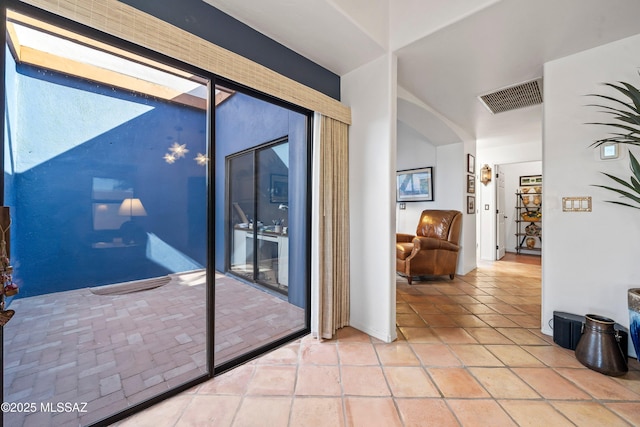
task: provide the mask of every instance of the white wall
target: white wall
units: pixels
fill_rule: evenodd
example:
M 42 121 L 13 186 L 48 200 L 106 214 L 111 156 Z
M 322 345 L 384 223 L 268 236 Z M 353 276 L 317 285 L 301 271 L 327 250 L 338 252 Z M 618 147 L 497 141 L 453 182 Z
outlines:
M 640 82 L 638 74 L 640 42 L 639 35 L 547 63 L 544 68 L 544 136 L 543 141 L 544 163 L 543 226 L 545 238 L 543 249 L 542 288 L 543 332 L 552 334 L 548 323 L 555 309 L 581 315 L 594 313 L 609 317 L 628 328 L 627 289 L 640 285 L 638 246 L 640 239 L 640 213 L 636 210 L 603 202 L 615 197 L 604 189 L 594 188 L 592 184 L 610 184 L 601 171 L 629 177 L 628 154 L 617 160 L 600 162 L 596 151 L 588 145 L 606 135 L 607 129 L 586 123 L 611 119 L 596 108 L 585 106 L 594 100 L 584 96 L 590 93 L 615 94 L 603 87 L 602 82 L 626 81 L 638 86 Z M 562 212 L 561 199 L 566 196 L 592 196 L 594 210 L 590 213 Z M 630 354 L 634 353 L 631 345 Z
M 397 132 L 397 170 L 401 170 L 426 167 L 430 166 L 434 167 L 434 184 L 437 185 L 438 181 L 437 153 L 436 148 L 420 134 L 404 123 L 398 121 Z M 396 231 L 403 233 L 415 233 L 419 217 L 421 212 L 426 209 L 437 209 L 438 197 L 438 193 L 434 186 L 434 201 L 430 202 L 414 202 L 406 203 L 406 209 L 402 210 L 399 209 L 399 204 L 396 203 Z
M 341 77 L 341 98 L 343 103 L 351 107 L 353 123 L 349 130 L 350 239 L 351 309 L 350 325 L 387 343 L 396 339 L 395 318 L 395 198 L 397 95 L 397 59 L 393 54 L 387 54 Z
M 537 134 L 531 136 L 535 137 L 535 140 L 524 142 L 513 142 L 513 138 L 510 144 L 495 147 L 482 148 L 491 144 L 490 140 L 478 140 L 477 159 L 477 164 L 480 167 L 486 163 L 490 165 L 497 164 L 507 164 L 524 162 L 542 160 L 542 130 L 540 127 Z M 518 135 L 517 138 L 521 137 L 523 135 Z
M 438 174 L 435 194 L 441 201 L 440 209 L 454 209 L 463 213 L 459 255 L 456 272 L 463 275 L 476 268 L 476 214 L 467 214 L 467 204 L 466 189 L 467 179 L 466 156 L 465 143 L 458 143 L 441 146 L 437 148 L 438 158 Z

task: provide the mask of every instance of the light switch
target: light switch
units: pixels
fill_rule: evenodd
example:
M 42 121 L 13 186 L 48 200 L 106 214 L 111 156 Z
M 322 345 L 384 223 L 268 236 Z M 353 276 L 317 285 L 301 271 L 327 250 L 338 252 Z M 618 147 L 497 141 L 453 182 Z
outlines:
M 404 202 L 400 202 L 399 205 L 399 209 L 401 210 L 405 210 L 406 208 L 406 203 Z
M 588 197 L 562 197 L 562 207 L 564 212 L 592 212 L 592 199 L 589 195 Z

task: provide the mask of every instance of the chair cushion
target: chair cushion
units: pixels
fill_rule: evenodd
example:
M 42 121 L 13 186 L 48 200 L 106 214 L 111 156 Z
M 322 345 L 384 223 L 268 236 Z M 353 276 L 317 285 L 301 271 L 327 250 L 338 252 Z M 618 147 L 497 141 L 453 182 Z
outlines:
M 448 239 L 450 227 L 457 211 L 437 210 L 424 210 L 416 231 L 416 236 L 421 236 L 435 238 L 444 240 Z
M 396 257 L 401 260 L 404 260 L 411 255 L 412 251 L 413 251 L 414 245 L 413 243 L 408 243 L 405 242 L 401 243 L 397 243 L 396 246 Z
M 446 240 L 442 240 L 437 238 L 424 237 L 418 236 L 413 240 L 413 245 L 418 247 L 422 250 L 445 250 L 458 252 L 459 246 Z

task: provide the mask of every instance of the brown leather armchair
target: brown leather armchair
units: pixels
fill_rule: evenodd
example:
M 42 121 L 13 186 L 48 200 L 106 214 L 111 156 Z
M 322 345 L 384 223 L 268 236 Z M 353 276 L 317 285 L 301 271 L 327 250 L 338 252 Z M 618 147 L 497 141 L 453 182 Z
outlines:
M 396 256 L 396 271 L 407 276 L 408 284 L 412 284 L 412 276 L 429 275 L 448 275 L 453 280 L 457 263 L 462 216 L 461 212 L 454 210 L 423 210 L 415 235 L 397 233 Z

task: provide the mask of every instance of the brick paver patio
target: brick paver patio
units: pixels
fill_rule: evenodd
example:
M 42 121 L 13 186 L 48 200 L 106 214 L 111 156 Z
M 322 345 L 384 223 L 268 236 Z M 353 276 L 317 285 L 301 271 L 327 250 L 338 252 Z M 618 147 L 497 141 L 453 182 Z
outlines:
M 5 426 L 84 425 L 98 420 L 203 374 L 206 368 L 206 331 L 204 274 L 196 275 L 196 279 L 176 280 L 157 288 L 132 293 L 109 295 L 96 295 L 89 288 L 14 300 L 10 307 L 17 314 L 4 328 L 4 402 L 36 403 L 38 410 L 34 413 L 5 413 Z M 223 275 L 216 273 L 215 335 L 214 360 L 217 365 L 245 352 L 304 327 L 304 311 L 280 298 Z M 70 402 L 75 403 L 87 402 L 84 413 L 39 411 L 42 403 Z

